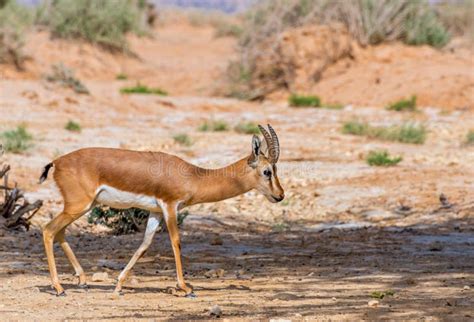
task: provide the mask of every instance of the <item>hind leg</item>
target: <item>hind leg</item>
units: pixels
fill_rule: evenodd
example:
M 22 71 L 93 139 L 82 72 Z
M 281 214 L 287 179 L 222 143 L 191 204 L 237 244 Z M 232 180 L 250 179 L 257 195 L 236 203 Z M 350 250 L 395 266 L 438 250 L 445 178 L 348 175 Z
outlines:
M 67 227 L 65 227 L 56 235 L 56 239 L 60 244 L 66 256 L 73 267 L 75 271 L 76 275 L 79 279 L 79 284 L 78 282 L 79 287 L 84 288 L 88 287 L 87 286 L 86 281 L 86 276 L 83 269 L 82 268 L 73 251 L 65 238 L 65 232 Z
M 55 289 L 58 296 L 65 295 L 64 289 L 62 287 L 59 282 L 56 265 L 54 257 L 53 244 L 57 235 L 71 223 L 77 219 L 90 209 L 91 202 L 87 202 L 83 206 L 77 205 L 74 207 L 68 207 L 65 205 L 64 211 L 47 224 L 43 231 L 43 239 L 49 268 L 51 276 L 52 285 Z M 64 233 L 61 234 L 59 240 L 64 237 Z M 77 260 L 74 255 L 73 256 L 78 265 Z M 70 250 L 69 244 L 67 246 L 68 250 Z M 70 254 L 73 254 L 72 249 Z

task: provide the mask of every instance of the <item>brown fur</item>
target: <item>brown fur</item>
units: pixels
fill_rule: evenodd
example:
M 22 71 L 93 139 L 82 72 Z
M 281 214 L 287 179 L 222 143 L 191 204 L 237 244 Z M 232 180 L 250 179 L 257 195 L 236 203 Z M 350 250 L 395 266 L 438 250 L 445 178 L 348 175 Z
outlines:
M 103 148 L 87 148 L 72 152 L 53 161 L 54 167 L 54 179 L 64 199 L 64 211 L 51 221 L 44 230 L 44 242 L 53 285 L 59 295 L 64 292 L 58 280 L 53 251 L 53 241 L 58 240 L 79 277 L 80 284 L 85 285 L 85 275 L 71 249 L 64 238 L 64 231 L 68 225 L 88 211 L 93 206 L 99 186 L 106 185 L 127 192 L 155 197 L 164 203 L 169 218 L 167 222 L 176 262 L 178 286 L 188 294 L 192 291 L 184 282 L 181 266 L 179 236 L 176 221 L 176 206 L 188 206 L 199 203 L 213 202 L 233 197 L 254 189 L 260 190 L 272 203 L 283 199 L 284 193 L 276 174 L 276 169 L 263 154 L 246 157 L 226 167 L 218 169 L 204 169 L 193 165 L 175 156 L 159 152 L 142 152 L 119 149 Z M 264 178 L 262 174 L 264 169 L 273 169 L 272 179 Z M 147 247 L 141 247 L 140 251 L 136 253 L 135 260 L 130 266 L 143 254 Z M 116 289 L 119 291 L 127 272 L 120 279 Z M 257 160 L 256 166 L 249 166 L 250 157 Z

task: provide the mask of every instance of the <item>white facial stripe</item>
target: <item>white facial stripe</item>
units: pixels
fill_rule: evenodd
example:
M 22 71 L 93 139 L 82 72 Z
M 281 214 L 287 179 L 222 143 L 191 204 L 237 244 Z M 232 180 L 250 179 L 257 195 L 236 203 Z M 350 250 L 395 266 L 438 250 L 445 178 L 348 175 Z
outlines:
M 97 202 L 111 207 L 125 209 L 134 207 L 144 209 L 151 211 L 155 211 L 161 212 L 160 201 L 152 196 L 142 195 L 120 190 L 106 185 L 101 185 L 97 190 L 95 199 Z

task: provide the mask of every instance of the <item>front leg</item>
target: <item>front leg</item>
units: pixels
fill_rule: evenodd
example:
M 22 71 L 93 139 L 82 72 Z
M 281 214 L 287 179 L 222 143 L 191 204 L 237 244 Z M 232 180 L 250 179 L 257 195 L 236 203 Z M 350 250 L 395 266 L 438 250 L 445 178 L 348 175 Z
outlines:
M 182 267 L 181 256 L 181 251 L 180 240 L 177 222 L 177 204 L 163 204 L 163 212 L 165 220 L 169 234 L 171 244 L 173 249 L 175 259 L 177 278 L 177 287 L 182 290 L 186 293 L 186 297 L 195 297 L 192 288 L 187 285 L 184 280 Z

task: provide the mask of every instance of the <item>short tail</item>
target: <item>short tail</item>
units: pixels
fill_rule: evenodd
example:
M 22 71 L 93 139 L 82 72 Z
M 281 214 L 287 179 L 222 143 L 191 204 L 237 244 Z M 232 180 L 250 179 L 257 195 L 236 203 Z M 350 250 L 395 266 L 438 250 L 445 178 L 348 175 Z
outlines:
M 45 166 L 43 171 L 39 179 L 39 185 L 47 179 L 50 168 L 54 166 L 52 162 Z

